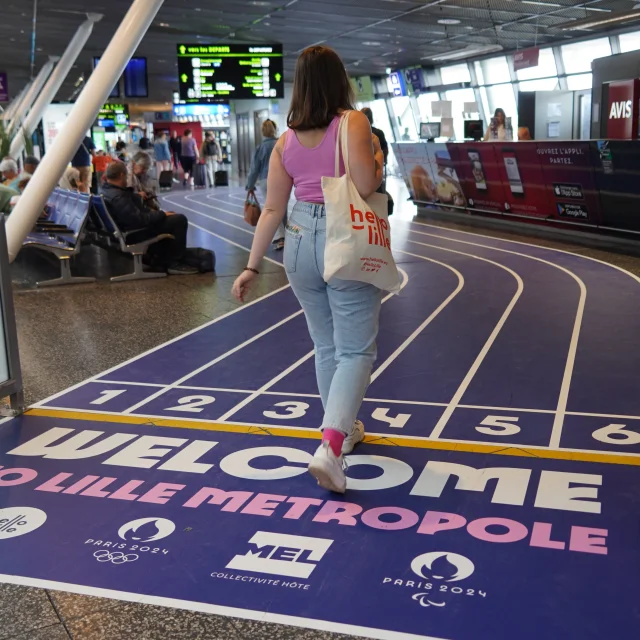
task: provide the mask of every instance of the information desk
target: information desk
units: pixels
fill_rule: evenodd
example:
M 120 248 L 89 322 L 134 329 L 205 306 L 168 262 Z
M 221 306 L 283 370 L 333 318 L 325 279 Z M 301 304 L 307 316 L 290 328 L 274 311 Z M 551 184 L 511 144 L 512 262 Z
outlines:
M 613 230 L 640 233 L 640 141 L 612 140 L 608 141 L 429 143 L 394 143 L 394 152 L 412 197 L 416 202 L 476 212 L 494 213 Z

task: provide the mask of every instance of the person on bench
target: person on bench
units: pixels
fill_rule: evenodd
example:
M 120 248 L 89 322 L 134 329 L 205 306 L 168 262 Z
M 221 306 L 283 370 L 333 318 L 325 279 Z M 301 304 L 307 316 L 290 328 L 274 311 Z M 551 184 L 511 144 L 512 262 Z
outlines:
M 140 231 L 127 237 L 127 243 L 131 244 L 163 234 L 172 234 L 174 240 L 164 240 L 151 246 L 147 252 L 148 264 L 165 269 L 171 275 L 185 275 L 199 273 L 196 269 L 189 267 L 182 262 L 186 251 L 188 221 L 185 215 L 149 208 L 141 197 L 132 187 L 127 187 L 128 175 L 127 166 L 120 162 L 114 162 L 107 168 L 102 192 L 110 214 L 122 232 Z

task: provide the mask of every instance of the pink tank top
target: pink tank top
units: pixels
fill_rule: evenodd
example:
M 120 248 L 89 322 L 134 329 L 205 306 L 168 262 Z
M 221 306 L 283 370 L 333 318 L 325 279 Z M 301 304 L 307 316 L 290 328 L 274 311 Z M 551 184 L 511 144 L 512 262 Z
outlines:
M 282 158 L 284 168 L 294 182 L 296 200 L 305 202 L 324 203 L 324 198 L 321 186 L 321 180 L 323 176 L 331 177 L 335 176 L 335 150 L 340 116 L 336 116 L 329 125 L 323 139 L 317 147 L 307 148 L 300 143 L 294 130 L 287 130 Z M 344 163 L 341 156 L 340 161 L 340 176 L 345 173 Z

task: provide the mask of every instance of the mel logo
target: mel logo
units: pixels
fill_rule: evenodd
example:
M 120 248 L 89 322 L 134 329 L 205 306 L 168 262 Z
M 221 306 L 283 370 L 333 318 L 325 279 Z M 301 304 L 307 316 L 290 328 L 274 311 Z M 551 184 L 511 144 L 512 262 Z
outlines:
M 609 116 L 609 119 L 627 119 L 631 117 L 632 113 L 632 104 L 631 100 L 615 102 L 611 103 L 611 108 Z
M 364 230 L 366 226 L 368 233 L 368 244 L 385 247 L 390 250 L 390 238 L 388 232 L 389 227 L 387 222 L 380 219 L 373 211 L 367 211 L 363 212 L 357 209 L 350 203 L 350 207 L 352 222 L 352 228 L 355 230 Z
M 302 579 L 309 578 L 317 564 L 323 557 L 334 540 L 267 532 L 257 531 L 249 542 L 255 546 L 257 550 L 250 550 L 244 555 L 237 555 L 227 564 L 226 568 L 238 570 L 278 575 Z

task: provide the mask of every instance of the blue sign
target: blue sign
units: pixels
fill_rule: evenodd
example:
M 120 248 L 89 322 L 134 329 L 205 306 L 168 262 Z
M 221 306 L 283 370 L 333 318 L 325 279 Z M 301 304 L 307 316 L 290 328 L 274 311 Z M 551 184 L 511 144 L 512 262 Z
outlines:
M 147 602 L 284 622 L 378 638 L 395 638 L 401 632 L 413 638 L 478 639 L 478 629 L 491 640 L 538 640 L 542 638 L 630 638 L 637 634 L 640 560 L 637 528 L 640 494 L 628 489 L 638 485 L 640 470 L 637 466 L 467 453 L 448 448 L 361 445 L 349 459 L 347 494 L 341 496 L 321 490 L 305 470 L 317 443 L 316 439 L 164 428 L 27 416 L 1 426 L 0 439 L 0 579 L 38 586 L 77 585 L 74 590 L 91 594 L 93 589 L 144 596 Z
M 228 117 L 230 113 L 230 108 L 228 104 L 174 104 L 173 108 L 175 116 L 216 116 L 220 115 L 224 118 Z
M 404 96 L 407 94 L 405 85 L 403 77 L 401 72 L 392 72 L 388 78 L 388 88 L 390 92 L 395 96 Z
M 411 88 L 413 93 L 418 94 L 428 89 L 427 83 L 425 82 L 424 71 L 421 67 L 414 67 L 403 70 L 406 85 Z

